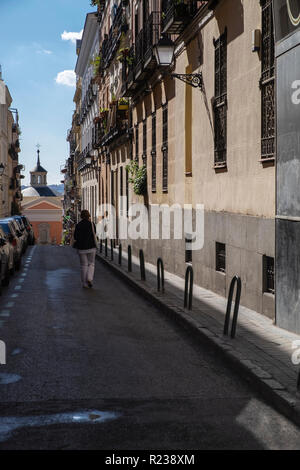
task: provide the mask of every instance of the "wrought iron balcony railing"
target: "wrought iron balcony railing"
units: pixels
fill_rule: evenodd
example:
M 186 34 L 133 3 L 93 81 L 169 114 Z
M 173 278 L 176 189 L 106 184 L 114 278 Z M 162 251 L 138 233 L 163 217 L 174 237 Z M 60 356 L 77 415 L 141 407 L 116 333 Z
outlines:
M 202 6 L 207 3 L 207 1 L 185 0 L 162 0 L 162 32 L 170 34 L 180 34 Z

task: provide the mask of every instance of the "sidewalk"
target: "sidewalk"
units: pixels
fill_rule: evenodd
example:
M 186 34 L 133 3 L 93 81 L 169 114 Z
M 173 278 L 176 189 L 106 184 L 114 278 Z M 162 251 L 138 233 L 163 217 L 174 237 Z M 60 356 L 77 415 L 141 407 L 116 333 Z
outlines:
M 297 394 L 297 381 L 299 366 L 292 364 L 292 354 L 295 350 L 292 346 L 293 341 L 300 340 L 300 336 L 286 331 L 274 326 L 271 320 L 247 308 L 240 306 L 236 335 L 235 339 L 223 336 L 223 331 L 227 300 L 210 291 L 194 285 L 193 300 L 193 310 L 189 311 L 183 308 L 184 289 L 184 279 L 165 271 L 165 294 L 157 292 L 157 281 L 156 266 L 146 262 L 146 281 L 140 281 L 139 259 L 132 255 L 132 273 L 127 273 L 127 253 L 123 254 L 121 268 L 118 263 L 118 250 L 114 249 L 114 261 L 111 261 L 110 247 L 108 250 L 108 255 L 105 259 L 103 246 L 103 253 L 98 255 L 98 259 L 105 264 L 140 293 L 200 339 L 204 341 L 225 359 L 241 374 L 255 386 L 273 406 L 300 425 L 300 398 Z

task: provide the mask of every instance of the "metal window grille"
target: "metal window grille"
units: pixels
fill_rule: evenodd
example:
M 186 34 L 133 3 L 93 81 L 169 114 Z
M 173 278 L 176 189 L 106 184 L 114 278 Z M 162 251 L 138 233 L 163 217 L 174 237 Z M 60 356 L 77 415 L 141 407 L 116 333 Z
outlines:
M 215 88 L 214 111 L 214 118 L 215 140 L 214 144 L 215 148 L 215 165 L 226 164 L 227 154 L 227 32 L 226 30 L 218 39 L 214 41 L 215 51 Z
M 272 8 L 272 0 L 261 0 L 262 12 L 262 73 L 260 82 L 261 88 L 261 103 L 262 113 L 261 132 L 261 155 L 262 159 L 270 158 L 274 158 L 275 152 L 275 55 L 274 30 Z
M 147 120 L 146 118 L 143 122 L 143 162 L 146 166 L 147 156 Z
M 128 218 L 129 208 L 129 176 L 127 168 L 125 171 L 126 171 L 126 215 Z
M 225 273 L 226 271 L 226 245 L 222 243 L 216 242 L 216 271 L 222 272 Z
M 135 158 L 137 162 L 139 159 L 139 126 L 137 123 L 135 126 Z
M 163 181 L 162 188 L 164 192 L 168 191 L 168 105 L 167 103 L 162 107 L 163 119 L 162 140 L 162 173 Z
M 275 285 L 274 264 L 274 258 L 272 257 L 264 256 L 263 259 L 263 283 L 264 281 L 263 291 L 265 292 L 274 294 L 275 292 Z
M 152 148 L 151 152 L 152 160 L 152 192 L 156 192 L 156 113 L 155 111 L 152 115 Z
M 185 251 L 185 262 L 188 263 L 192 263 L 192 250 L 190 250 L 186 248 Z M 185 242 L 186 245 L 191 242 L 191 239 L 186 237 Z

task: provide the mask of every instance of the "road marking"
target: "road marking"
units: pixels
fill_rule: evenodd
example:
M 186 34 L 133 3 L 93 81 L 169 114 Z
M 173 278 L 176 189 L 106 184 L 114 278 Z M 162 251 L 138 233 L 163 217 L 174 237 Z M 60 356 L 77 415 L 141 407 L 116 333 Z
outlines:
M 20 285 L 16 285 L 18 286 L 15 286 L 14 290 L 20 290 L 22 286 Z
M 24 281 L 24 279 L 19 279 L 19 283 L 23 283 Z
M 13 302 L 8 302 L 5 306 L 6 308 L 10 308 L 14 306 L 15 303 Z
M 16 293 L 17 294 L 13 294 L 9 297 L 14 298 L 16 298 L 20 295 Z

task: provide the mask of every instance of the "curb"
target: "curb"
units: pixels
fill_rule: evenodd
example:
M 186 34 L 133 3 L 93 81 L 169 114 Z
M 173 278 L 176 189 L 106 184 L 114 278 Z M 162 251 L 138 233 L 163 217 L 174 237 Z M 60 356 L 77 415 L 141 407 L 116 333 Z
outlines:
M 235 350 L 231 344 L 231 340 L 221 334 L 219 336 L 212 332 L 207 327 L 202 326 L 189 316 L 188 311 L 178 306 L 173 305 L 165 299 L 163 294 L 157 292 L 154 288 L 147 286 L 145 281 L 136 280 L 132 273 L 128 273 L 121 267 L 113 263 L 102 255 L 98 254 L 96 256 L 98 260 L 116 274 L 119 278 L 127 283 L 134 291 L 148 300 L 161 311 L 192 335 L 197 340 L 203 342 L 216 353 L 245 380 L 268 402 L 278 411 L 298 426 L 300 426 L 300 402 L 296 395 L 294 396 L 268 372 Z

